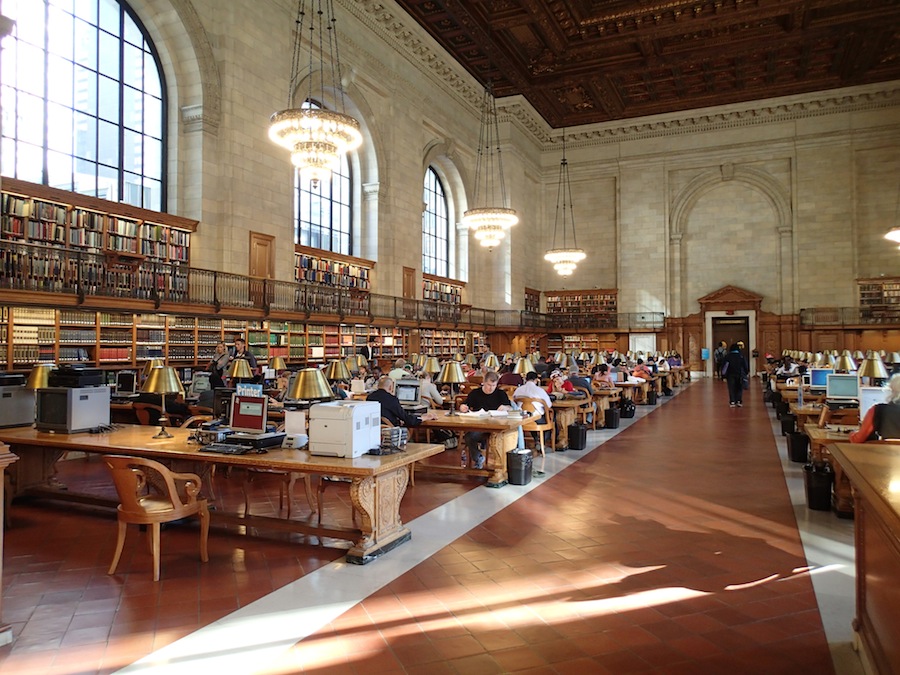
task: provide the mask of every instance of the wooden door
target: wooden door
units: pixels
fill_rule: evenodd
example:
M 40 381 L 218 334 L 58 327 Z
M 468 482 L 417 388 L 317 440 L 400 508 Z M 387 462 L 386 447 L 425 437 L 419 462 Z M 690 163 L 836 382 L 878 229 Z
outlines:
M 415 303 L 416 295 L 416 286 L 415 281 L 416 273 L 415 268 L 403 267 L 402 274 L 402 284 L 403 314 L 404 318 L 411 319 L 416 319 Z
M 249 246 L 250 255 L 249 260 L 249 276 L 258 278 L 273 279 L 275 275 L 274 262 L 274 242 L 275 238 L 273 236 L 255 232 L 249 232 L 250 239 Z

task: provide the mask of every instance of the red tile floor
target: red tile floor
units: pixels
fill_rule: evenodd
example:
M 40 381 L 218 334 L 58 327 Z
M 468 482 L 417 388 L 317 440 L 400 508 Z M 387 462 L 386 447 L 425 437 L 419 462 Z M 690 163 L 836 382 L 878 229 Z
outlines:
M 610 438 L 610 432 L 589 433 L 589 442 L 605 441 L 569 467 L 533 480 L 530 491 L 426 558 L 268 662 L 240 672 L 269 673 L 632 673 L 825 674 L 834 672 L 767 410 L 754 387 L 741 409 L 728 408 L 724 385 L 701 379 Z M 149 555 L 141 537 L 131 530 L 117 575 L 106 576 L 116 533 L 113 513 L 50 502 L 16 501 L 5 543 L 2 619 L 14 627 L 14 644 L 0 648 L 0 673 L 111 673 L 342 557 L 338 543 L 254 537 L 213 529 L 208 564 L 199 563 L 196 528 L 171 526 L 162 533 L 162 581 L 151 581 Z M 526 492 L 515 485 L 492 491 L 471 480 L 419 473 L 403 501 L 405 522 L 462 498 Z M 98 461 L 64 461 L 59 478 L 73 488 L 111 491 Z M 251 508 L 254 513 L 275 513 L 279 502 L 275 481 L 256 485 Z M 328 489 L 325 517 L 350 522 L 346 491 Z M 366 567 L 340 570 L 334 574 L 389 573 L 392 557 L 418 544 L 415 539 Z M 239 479 L 216 481 L 223 504 L 242 504 Z M 301 488 L 295 499 L 295 518 L 309 515 Z

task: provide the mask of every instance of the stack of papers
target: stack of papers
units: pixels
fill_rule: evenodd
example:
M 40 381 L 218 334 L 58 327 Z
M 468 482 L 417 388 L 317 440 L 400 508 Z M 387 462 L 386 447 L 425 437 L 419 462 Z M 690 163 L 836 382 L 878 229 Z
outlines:
M 459 413 L 460 416 L 475 417 L 508 417 L 509 413 L 506 411 L 491 410 L 491 411 L 480 410 L 478 411 L 472 411 Z

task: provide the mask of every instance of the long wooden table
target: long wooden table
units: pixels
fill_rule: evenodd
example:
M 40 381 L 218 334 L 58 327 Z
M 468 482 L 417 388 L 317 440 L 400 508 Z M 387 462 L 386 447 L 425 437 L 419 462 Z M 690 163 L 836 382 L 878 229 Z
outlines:
M 464 414 L 449 415 L 448 411 L 430 411 L 439 414 L 438 419 L 423 421 L 419 428 L 433 428 L 444 429 L 454 432 L 463 432 L 472 431 L 488 433 L 486 463 L 491 468 L 479 469 L 465 467 L 418 463 L 418 466 L 428 470 L 444 473 L 461 473 L 488 477 L 487 487 L 502 487 L 508 483 L 507 459 L 506 452 L 516 448 L 518 439 L 518 428 L 527 422 L 528 418 L 493 417 Z
M 152 438 L 155 427 L 128 425 L 106 434 L 54 434 L 23 427 L 0 430 L 0 442 L 6 442 L 20 459 L 10 473 L 11 497 L 32 493 L 91 503 L 101 503 L 96 497 L 73 494 L 53 488 L 54 464 L 67 451 L 147 457 L 166 462 L 178 460 L 203 465 L 217 464 L 245 468 L 343 477 L 350 479 L 350 498 L 360 516 L 360 529 L 318 526 L 306 521 L 214 511 L 213 523 L 235 523 L 251 527 L 290 531 L 349 540 L 354 542 L 347 555 L 347 562 L 364 564 L 408 540 L 411 535 L 400 519 L 399 506 L 408 484 L 409 465 L 443 451 L 443 445 L 409 443 L 405 452 L 382 456 L 366 455 L 355 458 L 340 458 L 313 456 L 305 450 L 274 448 L 263 454 L 227 455 L 200 451 L 200 445 L 189 440 L 190 430 L 175 428 L 169 430 L 173 438 Z
M 900 491 L 895 487 L 900 480 L 900 444 L 876 443 L 857 444 L 840 443 L 827 446 L 837 465 L 841 466 L 852 484 L 856 515 L 855 526 L 856 570 L 856 616 L 853 621 L 853 628 L 861 640 L 864 652 L 874 663 L 875 671 L 881 673 L 900 673 L 900 641 L 896 640 L 900 632 L 900 586 L 896 583 L 900 575 Z

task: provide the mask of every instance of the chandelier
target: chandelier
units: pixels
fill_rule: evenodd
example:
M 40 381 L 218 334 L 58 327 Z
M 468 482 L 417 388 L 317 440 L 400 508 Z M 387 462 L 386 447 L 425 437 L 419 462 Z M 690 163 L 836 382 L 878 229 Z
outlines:
M 507 206 L 507 198 L 502 165 L 497 110 L 490 83 L 487 84 L 483 95 L 481 111 L 481 124 L 475 174 L 475 185 L 473 197 L 474 208 L 467 210 L 462 217 L 462 223 L 473 232 L 474 237 L 483 247 L 492 248 L 500 243 L 509 229 L 518 223 L 517 212 Z
M 341 69 L 336 34 L 333 0 L 309 0 L 309 16 L 307 16 L 307 0 L 299 0 L 296 21 L 296 28 L 286 109 L 274 113 L 270 118 L 269 139 L 290 151 L 292 164 L 300 171 L 301 178 L 309 179 L 315 187 L 319 180 L 328 180 L 332 170 L 339 168 L 341 157 L 361 146 L 362 138 L 358 121 L 344 112 L 324 109 L 326 93 L 330 93 L 340 110 L 344 109 L 344 94 L 341 84 Z M 303 74 L 308 80 L 302 100 L 297 94 Z M 304 30 L 308 31 L 308 39 L 304 45 Z M 295 99 L 302 101 L 300 106 L 295 105 Z
M 553 264 L 554 268 L 560 276 L 570 276 L 576 268 L 578 263 L 582 262 L 586 257 L 584 250 L 577 247 L 574 214 L 567 162 L 565 152 L 565 130 L 563 130 L 563 153 L 560 168 L 552 248 L 545 253 L 544 259 Z M 571 248 L 568 244 L 568 224 L 571 220 Z M 557 235 L 560 229 L 562 233 L 561 240 L 561 247 L 557 247 Z M 560 225 L 560 213 L 562 216 Z
M 884 235 L 884 238 L 890 241 L 900 244 L 900 188 L 898 188 L 898 192 L 897 205 L 895 209 L 895 218 L 894 220 L 895 226 Z

